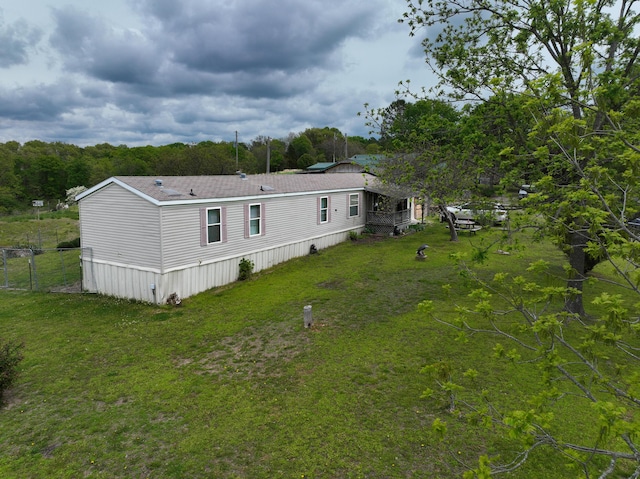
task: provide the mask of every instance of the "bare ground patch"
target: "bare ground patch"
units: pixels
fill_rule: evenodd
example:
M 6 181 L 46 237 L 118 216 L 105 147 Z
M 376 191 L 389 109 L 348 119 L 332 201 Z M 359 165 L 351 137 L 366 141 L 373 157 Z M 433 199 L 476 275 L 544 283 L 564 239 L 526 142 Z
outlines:
M 302 352 L 304 346 L 309 340 L 306 333 L 299 330 L 291 323 L 271 323 L 247 328 L 236 335 L 224 338 L 212 346 L 211 350 L 201 358 L 178 358 L 175 362 L 178 367 L 191 367 L 199 374 L 210 374 L 221 375 L 229 377 L 239 375 L 246 377 L 278 377 L 282 375 L 282 365 L 290 362 Z

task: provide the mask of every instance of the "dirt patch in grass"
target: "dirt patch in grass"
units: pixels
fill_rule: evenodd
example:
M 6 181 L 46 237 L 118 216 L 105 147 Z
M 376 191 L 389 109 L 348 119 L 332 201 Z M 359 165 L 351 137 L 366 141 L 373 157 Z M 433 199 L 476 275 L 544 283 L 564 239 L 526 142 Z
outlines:
M 319 283 L 318 282 L 318 287 L 325 289 L 334 290 L 339 290 L 343 288 L 344 282 L 341 278 L 336 280 L 332 280 Z
M 355 243 L 375 243 L 390 238 L 389 234 L 363 234 L 358 236 L 356 240 L 351 240 Z
M 174 363 L 179 367 L 192 367 L 197 374 L 211 374 L 230 377 L 236 376 L 251 377 L 278 377 L 283 374 L 282 365 L 290 362 L 302 352 L 304 346 L 309 340 L 305 332 L 301 331 L 288 323 L 271 323 L 258 326 L 250 327 L 235 335 L 223 339 L 218 342 L 201 358 L 177 358 Z
M 70 285 L 55 287 L 50 289 L 50 292 L 55 293 L 82 293 L 82 285 L 80 281 Z

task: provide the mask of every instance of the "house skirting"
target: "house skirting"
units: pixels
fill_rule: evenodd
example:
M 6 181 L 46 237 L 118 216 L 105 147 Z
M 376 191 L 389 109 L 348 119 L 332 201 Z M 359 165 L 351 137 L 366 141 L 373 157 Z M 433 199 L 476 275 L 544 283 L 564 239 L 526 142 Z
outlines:
M 247 259 L 254 263 L 254 273 L 294 258 L 309 255 L 312 243 L 319 250 L 341 243 L 348 239 L 350 231 L 362 232 L 362 228 L 337 232 L 305 240 L 282 245 L 232 257 L 222 258 L 163 271 L 156 270 L 139 266 L 102 261 L 93 257 L 91 253 L 84 253 L 81 259 L 83 271 L 83 290 L 88 292 L 158 304 L 164 304 L 173 292 L 181 298 L 186 298 L 210 289 L 232 283 L 238 279 L 240 259 Z

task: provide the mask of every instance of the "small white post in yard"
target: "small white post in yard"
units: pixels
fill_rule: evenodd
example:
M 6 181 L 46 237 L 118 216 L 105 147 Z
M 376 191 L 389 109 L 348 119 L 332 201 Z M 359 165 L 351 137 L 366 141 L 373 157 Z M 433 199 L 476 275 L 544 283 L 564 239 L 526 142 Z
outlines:
M 304 327 L 307 328 L 311 327 L 312 323 L 313 323 L 312 314 L 312 306 L 310 305 L 306 305 L 308 306 L 304 306 Z

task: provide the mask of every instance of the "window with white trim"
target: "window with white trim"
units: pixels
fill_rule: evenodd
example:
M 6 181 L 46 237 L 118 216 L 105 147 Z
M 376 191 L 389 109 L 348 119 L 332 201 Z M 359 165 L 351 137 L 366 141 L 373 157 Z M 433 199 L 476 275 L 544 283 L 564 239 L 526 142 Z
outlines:
M 207 208 L 200 208 L 200 245 L 204 247 L 210 244 L 224 243 L 227 242 L 226 207 Z
M 216 243 L 222 241 L 222 213 L 221 208 L 212 208 L 207 210 L 207 243 Z
M 253 204 L 249 206 L 249 235 L 252 236 L 261 235 L 261 221 L 262 217 L 261 204 Z
M 349 197 L 349 217 L 352 217 L 359 216 L 359 195 L 360 194 L 356 193 L 354 194 L 350 194 Z
M 319 200 L 319 222 L 321 223 L 325 223 L 329 221 L 329 198 L 327 197 L 321 197 Z

